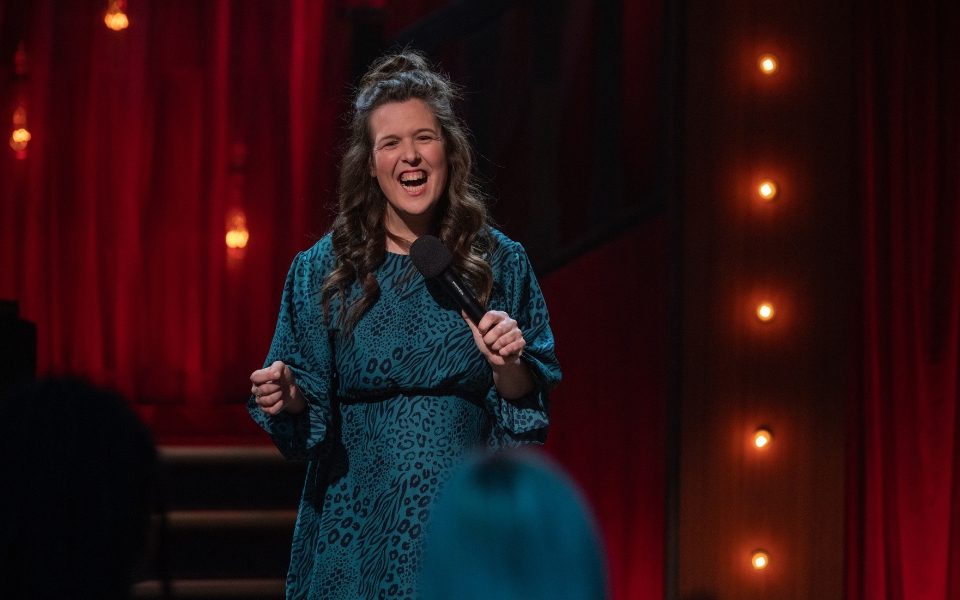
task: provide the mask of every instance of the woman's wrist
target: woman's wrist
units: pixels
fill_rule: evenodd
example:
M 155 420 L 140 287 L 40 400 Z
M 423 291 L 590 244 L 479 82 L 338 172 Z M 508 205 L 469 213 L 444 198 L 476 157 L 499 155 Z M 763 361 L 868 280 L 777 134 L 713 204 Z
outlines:
M 306 399 L 299 390 L 299 387 L 295 387 L 290 399 L 285 408 L 285 411 L 293 415 L 297 415 L 301 413 L 306 409 L 307 405 Z
M 491 364 L 495 386 L 499 394 L 505 399 L 512 400 L 524 397 L 534 389 L 534 381 L 529 369 L 525 363 L 517 357 L 517 359 L 500 365 Z

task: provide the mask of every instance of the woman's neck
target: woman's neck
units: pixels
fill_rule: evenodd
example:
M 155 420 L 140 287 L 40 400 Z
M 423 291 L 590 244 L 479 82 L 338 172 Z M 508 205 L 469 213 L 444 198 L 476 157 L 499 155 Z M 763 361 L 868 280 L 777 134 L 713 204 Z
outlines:
M 386 233 L 386 249 L 390 252 L 402 254 L 409 254 L 410 245 L 419 237 L 431 233 L 432 227 L 432 218 L 424 214 L 422 219 L 417 219 L 412 222 L 397 215 L 388 209 L 384 225 Z
M 387 251 L 396 254 L 409 254 L 411 245 L 416 238 L 416 236 L 406 237 L 395 234 L 388 229 L 386 233 L 386 242 L 385 246 Z

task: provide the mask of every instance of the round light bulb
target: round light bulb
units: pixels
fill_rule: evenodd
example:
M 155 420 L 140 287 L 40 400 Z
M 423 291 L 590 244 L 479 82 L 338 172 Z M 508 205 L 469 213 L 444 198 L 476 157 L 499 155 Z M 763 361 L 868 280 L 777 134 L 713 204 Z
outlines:
M 758 195 L 764 200 L 769 201 L 775 199 L 778 193 L 778 186 L 774 181 L 767 179 L 761 181 L 757 188 Z
M 761 428 L 754 431 L 753 442 L 754 446 L 758 449 L 766 448 L 772 441 L 772 434 L 767 428 Z
M 231 216 L 229 222 L 229 228 L 225 237 L 225 241 L 228 248 L 235 249 L 240 249 L 245 248 L 249 240 L 250 234 L 246 224 L 245 214 L 241 211 L 236 211 Z
M 245 248 L 249 239 L 249 232 L 245 230 L 231 230 L 226 233 L 225 240 L 227 247 L 236 249 Z
M 9 144 L 12 149 L 19 152 L 25 150 L 32 137 L 31 133 L 25 128 L 18 128 L 13 131 L 9 139 Z
M 769 565 L 770 557 L 764 550 L 757 550 L 752 554 L 751 561 L 752 566 L 756 570 L 765 570 Z
M 772 304 L 768 302 L 763 302 L 757 306 L 756 311 L 757 318 L 764 322 L 768 322 L 774 318 L 775 314 L 775 310 Z
M 760 56 L 758 60 L 758 67 L 762 73 L 769 76 L 775 74 L 779 68 L 779 62 L 776 56 L 769 53 L 767 53 Z
M 124 11 L 126 4 L 126 0 L 110 0 L 107 11 L 104 15 L 104 22 L 107 27 L 114 31 L 121 31 L 129 27 L 129 19 L 127 15 Z

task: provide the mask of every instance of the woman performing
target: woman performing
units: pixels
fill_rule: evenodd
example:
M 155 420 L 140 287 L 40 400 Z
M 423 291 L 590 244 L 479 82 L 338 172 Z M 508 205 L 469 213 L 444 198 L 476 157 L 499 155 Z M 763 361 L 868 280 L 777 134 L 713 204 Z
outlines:
M 253 372 L 249 411 L 286 457 L 310 461 L 296 525 L 287 584 L 287 599 L 415 598 L 423 535 L 434 498 L 469 450 L 479 445 L 498 447 L 543 441 L 548 424 L 547 392 L 560 378 L 544 300 L 523 248 L 489 225 L 486 209 L 473 182 L 472 153 L 465 127 L 454 114 L 455 87 L 415 53 L 406 52 L 378 60 L 363 78 L 354 101 L 347 148 L 341 164 L 338 214 L 328 235 L 295 258 L 285 283 L 276 330 L 264 368 Z M 424 280 L 408 256 L 412 242 L 423 235 L 435 235 L 453 256 L 452 269 L 477 296 L 485 311 L 474 325 L 434 280 Z

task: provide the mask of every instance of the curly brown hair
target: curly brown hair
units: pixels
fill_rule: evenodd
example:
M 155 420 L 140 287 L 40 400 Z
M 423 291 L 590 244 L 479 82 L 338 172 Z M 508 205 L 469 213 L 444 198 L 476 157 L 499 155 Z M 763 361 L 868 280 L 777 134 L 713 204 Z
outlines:
M 458 90 L 448 78 L 432 69 L 421 54 L 408 50 L 385 56 L 373 63 L 361 80 L 354 99 L 344 154 L 340 167 L 339 210 L 331 228 L 332 245 L 336 256 L 336 266 L 325 279 L 322 289 L 324 316 L 329 320 L 329 301 L 337 294 L 341 299 L 341 318 L 344 331 L 349 332 L 379 297 L 380 286 L 373 272 L 385 259 L 387 233 L 384 222 L 387 201 L 375 178 L 369 176 L 374 151 L 368 122 L 374 110 L 384 104 L 419 98 L 428 105 L 439 123 L 446 153 L 449 173 L 446 190 L 438 202 L 435 234 L 452 253 L 454 269 L 476 293 L 481 304 L 485 306 L 493 285 L 492 269 L 484 257 L 493 242 L 489 229 L 489 218 L 483 196 L 476 184 L 473 172 L 473 152 L 466 127 L 453 111 L 453 103 L 458 97 Z M 364 292 L 347 310 L 346 301 L 350 285 L 357 281 Z

